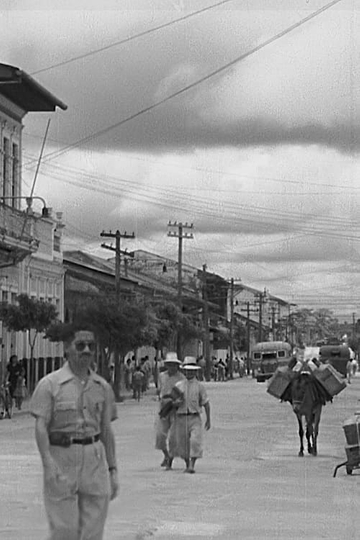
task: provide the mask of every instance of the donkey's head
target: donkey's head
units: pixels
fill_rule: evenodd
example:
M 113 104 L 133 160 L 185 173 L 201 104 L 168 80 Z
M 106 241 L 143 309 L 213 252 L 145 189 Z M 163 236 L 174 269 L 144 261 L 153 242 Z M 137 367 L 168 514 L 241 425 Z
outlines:
M 308 371 L 300 371 L 296 375 L 292 381 L 291 389 L 292 397 L 292 406 L 295 413 L 299 412 L 302 407 L 304 403 L 309 385 L 310 379 L 310 375 Z

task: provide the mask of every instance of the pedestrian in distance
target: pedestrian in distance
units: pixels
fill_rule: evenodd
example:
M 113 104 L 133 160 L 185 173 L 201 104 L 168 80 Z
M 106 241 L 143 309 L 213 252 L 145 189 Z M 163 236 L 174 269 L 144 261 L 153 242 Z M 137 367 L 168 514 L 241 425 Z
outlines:
M 205 387 L 196 377 L 199 367 L 196 363 L 196 357 L 186 356 L 182 365 L 182 369 L 185 375 L 186 379 L 177 383 L 175 387 L 183 397 L 179 401 L 179 405 L 176 411 L 175 434 L 176 432 L 176 456 L 184 459 L 186 466 L 185 473 L 195 473 L 195 463 L 203 454 L 203 433 L 201 416 L 202 408 L 204 408 L 206 414 L 205 429 L 209 430 L 211 426 L 210 415 L 210 405 Z
M 131 359 L 127 359 L 126 363 L 125 364 L 125 388 L 128 392 L 129 391 L 131 390 L 132 378 L 132 372 Z
M 18 410 L 21 410 L 22 404 L 24 400 L 27 396 L 27 390 L 25 380 L 25 370 L 23 369 L 21 374 L 19 375 L 16 386 L 14 392 L 14 397 L 16 406 Z
M 9 362 L 7 365 L 7 382 L 9 383 L 9 387 L 11 398 L 13 399 L 15 398 L 14 394 L 18 381 L 18 377 L 24 373 L 24 369 L 22 365 L 19 361 L 17 355 L 13 354 L 10 358 Z
M 225 381 L 226 367 L 225 362 L 221 359 L 220 359 L 217 365 L 218 369 L 218 373 L 217 380 L 223 382 Z
M 44 501 L 50 529 L 50 540 L 102 540 L 110 500 L 117 496 L 118 486 L 115 441 L 111 423 L 116 417 L 114 413 L 114 395 L 109 383 L 90 369 L 96 350 L 95 335 L 88 326 L 80 326 L 68 325 L 64 342 L 65 353 L 67 360 L 62 368 L 47 375 L 39 381 L 32 398 L 30 408 L 31 413 L 35 418 L 35 437 L 43 465 L 44 477 Z
M 175 385 L 180 381 L 184 380 L 185 376 L 178 370 L 182 363 L 178 358 L 176 352 L 169 352 L 166 356 L 164 364 L 167 370 L 159 374 L 159 383 L 157 391 L 160 403 L 160 407 L 158 417 L 156 423 L 156 427 L 155 448 L 163 452 L 164 458 L 161 464 L 167 470 L 171 470 L 176 448 L 175 433 L 175 418 L 176 420 L 175 408 L 171 406 L 173 401 L 171 393 Z M 164 407 L 168 407 L 165 412 Z
M 133 399 L 137 400 L 138 402 L 140 401 L 143 390 L 145 375 L 140 366 L 136 366 L 135 370 L 132 377 L 133 395 Z

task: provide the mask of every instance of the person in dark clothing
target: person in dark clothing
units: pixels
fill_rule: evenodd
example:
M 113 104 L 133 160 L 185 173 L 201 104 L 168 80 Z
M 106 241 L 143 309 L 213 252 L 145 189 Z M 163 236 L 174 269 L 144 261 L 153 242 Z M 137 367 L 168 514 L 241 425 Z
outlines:
M 19 361 L 17 355 L 12 355 L 7 366 L 7 382 L 9 382 L 9 387 L 10 393 L 12 398 L 14 398 L 14 394 L 17 384 L 19 376 L 24 376 L 24 371 L 23 367 Z

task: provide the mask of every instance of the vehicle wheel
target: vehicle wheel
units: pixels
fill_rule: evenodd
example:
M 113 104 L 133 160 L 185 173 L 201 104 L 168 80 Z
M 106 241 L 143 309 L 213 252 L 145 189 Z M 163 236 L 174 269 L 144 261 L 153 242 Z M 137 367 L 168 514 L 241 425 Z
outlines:
M 346 471 L 348 475 L 351 475 L 353 471 L 352 467 L 350 466 L 346 466 Z

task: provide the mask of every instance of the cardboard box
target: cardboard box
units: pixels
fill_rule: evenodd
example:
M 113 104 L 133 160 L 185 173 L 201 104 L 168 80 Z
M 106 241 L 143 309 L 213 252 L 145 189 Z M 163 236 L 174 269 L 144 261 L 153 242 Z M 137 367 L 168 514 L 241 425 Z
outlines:
M 283 394 L 289 385 L 291 381 L 291 371 L 286 367 L 280 367 L 282 368 L 277 368 L 272 377 L 268 380 L 267 387 L 267 392 L 280 400 Z
M 336 371 L 334 367 L 329 364 L 323 364 L 317 369 L 313 373 L 316 378 L 324 387 L 331 396 L 334 396 L 340 393 L 347 386 L 346 383 L 340 374 Z

